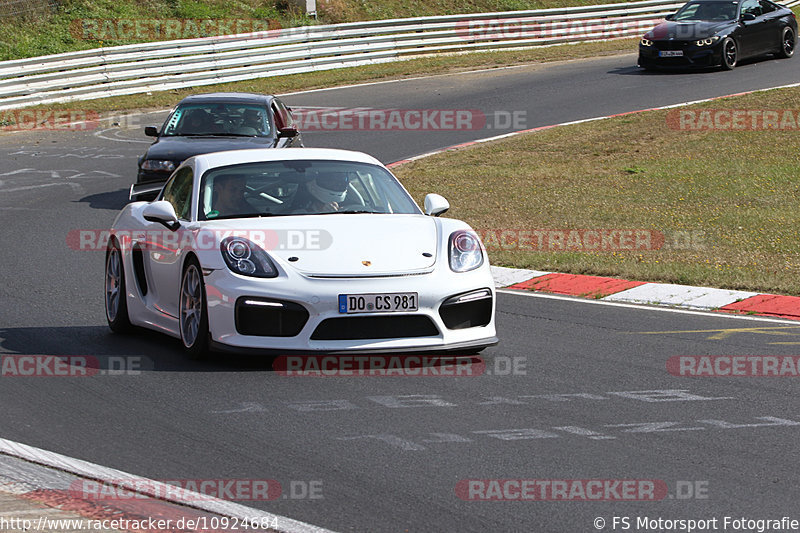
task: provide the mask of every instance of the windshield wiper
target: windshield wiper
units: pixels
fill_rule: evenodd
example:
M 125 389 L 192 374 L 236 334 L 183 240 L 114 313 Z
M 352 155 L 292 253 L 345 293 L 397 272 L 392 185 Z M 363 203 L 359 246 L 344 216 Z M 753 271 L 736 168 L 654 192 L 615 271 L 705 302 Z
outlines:
M 251 213 L 249 214 L 242 214 L 226 215 L 209 218 L 208 217 L 205 219 L 211 221 L 216 220 L 228 219 L 245 218 L 260 218 L 265 217 L 286 216 L 281 214 L 271 213 Z
M 326 214 L 324 215 L 331 214 L 379 214 L 378 212 L 367 210 L 357 210 L 351 209 L 353 210 L 347 210 L 335 211 L 331 212 L 319 213 L 320 214 Z
M 233 133 L 219 132 L 213 133 L 206 133 L 201 135 L 206 136 L 212 136 L 217 137 L 221 136 L 242 137 L 258 137 L 258 135 L 252 134 Z
M 188 137 L 219 137 L 223 136 L 238 137 L 256 137 L 269 138 L 265 136 L 234 133 L 212 132 L 208 132 L 206 133 L 185 133 L 165 135 L 165 137 L 179 136 Z

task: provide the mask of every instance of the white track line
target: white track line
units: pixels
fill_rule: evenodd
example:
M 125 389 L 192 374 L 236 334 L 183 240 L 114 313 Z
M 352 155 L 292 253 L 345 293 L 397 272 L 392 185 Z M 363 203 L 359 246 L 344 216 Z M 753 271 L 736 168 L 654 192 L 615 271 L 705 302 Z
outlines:
M 704 103 L 722 99 L 768 91 L 782 89 L 800 87 L 800 83 L 793 83 L 784 85 L 752 90 L 679 103 L 618 113 L 609 115 L 593 117 L 526 129 L 469 141 L 404 159 L 390 164 L 394 166 L 405 163 L 415 161 L 457 149 L 466 148 L 478 144 L 490 142 L 529 133 L 534 133 L 554 128 L 593 122 L 652 111 L 666 110 Z
M 511 289 L 497 289 L 497 292 L 510 295 L 539 298 L 562 300 L 577 303 L 581 303 L 595 305 L 602 305 L 642 310 L 642 309 L 655 311 L 694 315 L 699 316 L 730 319 L 786 324 L 792 324 L 800 327 L 800 322 L 794 320 L 744 315 L 731 314 L 722 312 L 718 313 L 679 308 L 653 306 L 642 304 L 635 304 L 593 299 L 587 299 L 575 296 L 571 296 Z
M 571 61 L 578 61 L 582 59 L 566 60 L 557 62 L 537 63 L 532 63 L 479 69 L 464 71 L 457 71 L 435 74 L 393 79 L 351 84 L 346 85 L 305 90 L 279 94 L 278 96 L 288 96 L 331 91 L 341 89 L 346 89 L 364 87 L 376 85 L 422 80 L 427 79 L 448 76 L 463 74 L 473 74 L 486 72 L 490 72 L 534 66 L 547 65 Z M 607 58 L 613 56 L 603 56 Z M 628 54 L 619 54 L 623 56 Z
M 541 67 L 574 62 L 591 61 L 596 59 L 630 55 L 636 55 L 636 52 L 625 51 L 617 54 L 610 54 L 601 56 L 526 63 L 497 67 L 488 67 L 479 69 L 460 71 L 442 72 L 442 73 L 368 82 L 306 90 L 281 94 L 277 96 L 285 96 L 303 94 L 369 86 L 375 85 L 419 80 L 463 74 L 471 74 L 487 72 L 493 72 L 528 67 Z M 544 45 L 533 47 L 516 47 L 503 49 L 502 51 L 518 51 L 529 50 L 533 48 L 547 48 L 559 46 L 574 46 L 582 43 L 559 43 L 550 45 Z M 470 54 L 491 53 L 499 50 L 472 50 L 474 51 L 458 52 L 441 55 L 448 56 L 453 56 Z M 593 42 L 604 42 L 617 40 L 630 39 L 630 37 L 599 39 Z M 412 58 L 403 61 L 412 61 Z
M 277 522 L 279 527 L 271 529 L 284 533 L 334 533 L 329 530 L 239 504 L 186 490 L 180 491 L 192 497 L 192 501 L 185 501 L 174 497 L 166 484 L 117 470 L 5 439 L 0 439 L 0 453 L 15 457 L 82 477 L 88 478 L 113 485 L 117 484 L 122 480 L 133 483 L 126 485 L 126 490 L 138 492 L 144 495 L 154 497 L 146 491 L 136 491 L 133 487 L 139 486 L 153 489 L 158 492 L 158 499 L 172 503 L 242 520 L 262 518 L 272 523 Z M 138 486 L 135 482 L 141 482 Z

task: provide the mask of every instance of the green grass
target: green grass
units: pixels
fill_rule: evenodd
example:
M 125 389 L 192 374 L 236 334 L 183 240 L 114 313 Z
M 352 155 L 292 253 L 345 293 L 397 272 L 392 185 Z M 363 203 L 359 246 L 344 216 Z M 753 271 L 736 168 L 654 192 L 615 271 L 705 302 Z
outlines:
M 615 3 L 626 0 L 597 1 L 593 0 L 366 0 L 328 0 L 324 2 L 318 1 L 321 17 L 328 22 L 345 22 L 359 20 L 370 20 L 422 16 L 444 15 L 554 8 L 574 6 Z
M 401 166 L 395 171 L 417 199 L 430 192 L 444 193 L 453 206 L 448 216 L 464 219 L 485 236 L 487 230 L 645 229 L 663 233 L 666 244 L 658 249 L 587 251 L 574 247 L 561 250 L 529 245 L 527 249 L 514 249 L 514 239 L 488 244 L 492 264 L 548 271 L 613 276 L 636 280 L 709 286 L 800 295 L 800 176 L 796 168 L 798 130 L 726 131 L 680 131 L 667 125 L 667 111 L 655 111 L 578 125 L 561 127 L 441 154 Z M 704 104 L 689 109 L 716 109 L 795 110 L 800 99 L 800 88 L 757 93 Z
M 239 0 L 235 2 L 219 0 L 59 0 L 57 11 L 38 11 L 29 15 L 3 19 L 0 25 L 0 60 L 12 59 L 139 42 L 153 39 L 116 39 L 104 40 L 92 38 L 98 33 L 82 34 L 76 21 L 97 19 L 102 20 L 202 19 L 248 19 L 273 20 L 282 27 L 310 24 L 314 22 L 289 9 L 276 7 L 275 3 L 258 0 Z
M 503 11 L 593 4 L 594 0 L 334 0 L 318 2 L 318 20 L 308 18 L 285 0 L 238 0 L 234 2 L 222 0 L 59 0 L 56 11 L 41 9 L 24 16 L 0 19 L 0 60 L 13 59 L 107 46 L 121 45 L 159 39 L 148 37 L 153 31 L 137 39 L 134 34 L 129 38 L 120 38 L 114 26 L 106 27 L 105 31 L 83 31 L 79 21 L 108 20 L 150 21 L 165 19 L 226 19 L 270 21 L 269 28 L 418 16 Z M 209 28 L 206 33 L 188 32 L 186 36 L 199 37 L 218 33 Z M 606 0 L 605 3 L 622 0 Z

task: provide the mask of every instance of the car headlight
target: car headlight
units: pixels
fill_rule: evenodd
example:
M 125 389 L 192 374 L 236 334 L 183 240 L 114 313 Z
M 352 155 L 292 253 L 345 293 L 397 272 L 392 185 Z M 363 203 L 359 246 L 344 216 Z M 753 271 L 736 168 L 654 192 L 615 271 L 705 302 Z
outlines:
M 229 269 L 235 273 L 247 276 L 266 278 L 272 278 L 277 277 L 278 271 L 264 250 L 245 238 L 232 236 L 226 238 L 221 241 L 220 247 L 222 255 Z
M 146 160 L 142 162 L 141 168 L 142 170 L 157 171 L 173 171 L 176 167 L 173 161 L 167 160 Z
M 640 42 L 642 46 L 649 47 L 653 45 L 653 41 L 646 38 L 642 38 Z
M 721 38 L 718 36 L 714 36 L 714 37 L 698 40 L 695 42 L 696 46 L 706 46 L 711 45 Z
M 478 237 L 474 232 L 465 230 L 459 230 L 451 234 L 449 240 L 449 262 L 451 270 L 455 272 L 465 272 L 473 270 L 479 267 L 483 264 L 483 253 L 480 241 Z

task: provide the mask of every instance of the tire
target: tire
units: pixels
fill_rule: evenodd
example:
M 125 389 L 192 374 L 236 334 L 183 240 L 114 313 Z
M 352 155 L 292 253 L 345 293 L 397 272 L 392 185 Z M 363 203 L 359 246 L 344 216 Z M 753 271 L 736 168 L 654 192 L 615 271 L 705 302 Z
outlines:
M 781 48 L 778 53 L 778 57 L 783 58 L 789 58 L 793 56 L 796 43 L 796 39 L 795 32 L 788 26 L 783 28 L 781 36 Z
M 121 250 L 115 239 L 111 238 L 109 242 L 106 254 L 104 291 L 105 295 L 105 309 L 107 321 L 110 329 L 116 333 L 123 333 L 131 330 L 132 326 L 128 315 L 124 269 Z
M 723 40 L 721 47 L 721 65 L 724 70 L 732 70 L 736 66 L 738 59 L 738 47 L 734 39 L 728 37 Z
M 190 359 L 197 360 L 203 359 L 208 355 L 209 341 L 209 333 L 207 303 L 202 273 L 198 261 L 192 257 L 185 264 L 181 281 L 179 297 L 179 321 L 180 337 L 185 351 Z

